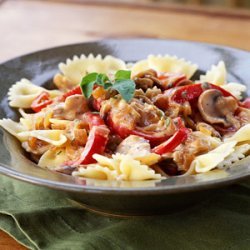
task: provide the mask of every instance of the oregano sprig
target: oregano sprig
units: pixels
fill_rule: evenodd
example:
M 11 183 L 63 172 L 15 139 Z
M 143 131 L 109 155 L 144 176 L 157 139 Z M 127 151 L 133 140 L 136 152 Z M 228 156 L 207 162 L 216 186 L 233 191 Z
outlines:
M 103 86 L 105 90 L 112 89 L 113 89 L 117 91 L 121 94 L 122 98 L 128 102 L 133 98 L 135 90 L 135 83 L 131 78 L 130 80 L 131 75 L 131 71 L 123 70 L 118 70 L 115 74 L 115 78 L 112 82 L 106 74 L 96 73 L 91 73 L 82 78 L 80 85 L 82 92 L 87 99 L 91 96 L 94 86 L 95 85 Z

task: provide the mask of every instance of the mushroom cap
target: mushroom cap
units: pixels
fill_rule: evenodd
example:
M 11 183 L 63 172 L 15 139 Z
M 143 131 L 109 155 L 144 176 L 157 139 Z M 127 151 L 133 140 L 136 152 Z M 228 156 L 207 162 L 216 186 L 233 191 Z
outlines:
M 146 90 L 153 87 L 153 85 L 160 85 L 160 82 L 157 77 L 157 73 L 156 71 L 152 69 L 147 69 L 149 70 L 143 71 L 134 76 L 133 79 L 135 82 L 137 88 L 141 89 Z
M 214 89 L 211 89 L 204 91 L 200 96 L 198 100 L 198 108 L 202 116 L 205 121 L 211 124 L 222 124 L 226 127 L 234 126 L 238 128 L 239 122 L 234 116 L 234 114 L 238 106 L 237 100 L 230 96 L 228 97 L 224 97 L 221 91 Z

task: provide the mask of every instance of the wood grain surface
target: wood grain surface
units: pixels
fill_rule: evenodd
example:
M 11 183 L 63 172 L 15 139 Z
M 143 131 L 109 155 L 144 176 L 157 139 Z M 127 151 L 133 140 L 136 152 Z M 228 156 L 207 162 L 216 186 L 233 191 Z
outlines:
M 27 249 L 18 243 L 12 238 L 7 234 L 4 232 L 0 230 L 0 249 L 3 250 L 24 250 Z
M 250 50 L 250 43 L 248 42 L 250 38 L 250 12 L 236 11 L 219 9 L 187 8 L 176 5 L 148 5 L 136 4 L 135 6 L 122 3 L 115 4 L 110 1 L 106 4 L 91 1 L 73 0 L 70 4 L 67 0 L 47 1 L 18 0 L 20 1 L 4 1 L 0 6 L 0 32 L 1 36 L 0 43 L 1 50 L 0 57 L 0 62 L 16 56 L 36 50 L 59 45 L 103 38 L 124 37 L 138 37 L 171 38 L 201 41 L 228 45 Z
M 54 46 L 66 44 L 106 38 L 150 37 L 151 38 L 170 38 L 191 40 L 221 44 L 237 47 L 250 51 L 250 12 L 246 11 L 234 11 L 227 9 L 212 9 L 196 7 L 187 7 L 179 5 L 160 5 L 144 4 L 138 3 L 134 5 L 121 3 L 109 0 L 107 4 L 102 1 L 66 0 L 46 0 L 42 1 L 22 0 L 16 1 L 12 0 L 0 0 L 0 62 L 4 61 L 17 56 L 34 51 Z M 25 249 L 4 232 L 0 231 L 0 250 L 6 250 Z

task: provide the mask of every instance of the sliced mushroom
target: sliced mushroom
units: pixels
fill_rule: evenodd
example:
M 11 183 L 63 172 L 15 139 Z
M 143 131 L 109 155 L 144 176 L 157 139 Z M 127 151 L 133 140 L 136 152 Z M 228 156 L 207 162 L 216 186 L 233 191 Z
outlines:
M 135 90 L 134 97 L 134 98 L 139 100 L 140 102 L 144 103 L 153 104 L 153 103 L 145 94 L 140 88 L 139 90 Z
M 211 124 L 222 124 L 226 127 L 230 127 L 232 126 L 238 128 L 240 127 L 239 121 L 235 118 L 234 114 L 238 106 L 237 100 L 230 96 L 228 97 L 224 97 L 220 91 L 215 89 L 211 89 L 203 92 L 200 96 L 198 100 L 198 107 L 200 112 L 202 116 L 205 121 Z
M 157 77 L 157 72 L 155 70 L 151 69 L 141 72 L 135 76 L 134 76 L 133 80 L 135 81 L 136 87 L 140 89 L 147 90 L 148 88 L 152 88 L 155 85 L 159 85 L 160 83 L 160 82 Z

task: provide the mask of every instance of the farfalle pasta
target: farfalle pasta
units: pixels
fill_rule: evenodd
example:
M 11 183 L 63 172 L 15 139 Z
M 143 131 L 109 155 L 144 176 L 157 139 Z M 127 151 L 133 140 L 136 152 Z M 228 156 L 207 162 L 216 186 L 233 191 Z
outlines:
M 222 61 L 221 61 L 216 65 L 212 65 L 210 70 L 207 71 L 205 75 L 201 75 L 199 81 L 204 82 L 211 82 L 215 84 L 216 85 L 223 85 L 226 83 L 227 73 L 225 63 Z
M 6 130 L 11 134 L 16 137 L 20 140 L 22 139 L 20 138 L 18 134 L 27 130 L 27 126 L 26 128 L 21 122 L 19 123 L 14 121 L 10 119 L 4 119 L 0 120 L 0 126 L 4 128 Z
M 64 135 L 62 130 L 34 130 L 32 131 L 27 131 L 18 133 L 17 136 L 22 140 L 24 141 L 31 137 L 36 138 L 40 140 L 48 143 L 55 146 L 60 146 L 64 144 L 67 140 L 66 136 Z
M 198 173 L 207 172 L 213 169 L 219 164 L 224 161 L 224 159 L 234 152 L 235 148 L 237 142 L 233 141 L 231 142 L 227 142 L 222 144 L 213 150 L 205 154 L 198 156 L 193 160 L 191 165 L 191 169 L 195 169 L 193 170 Z
M 61 173 L 89 179 L 117 181 L 121 184 L 125 181 L 148 181 L 190 174 L 196 174 L 202 179 L 202 174 L 207 173 L 213 176 L 213 172 L 229 168 L 233 164 L 249 157 L 250 147 L 250 98 L 243 98 L 246 86 L 241 83 L 228 82 L 227 72 L 225 63 L 221 60 L 197 80 L 192 78 L 198 67 L 195 63 L 169 55 L 150 55 L 145 59 L 135 62 L 127 62 L 109 55 L 105 56 L 86 55 L 75 56 L 59 64 L 59 71 L 53 78 L 53 82 L 58 89 L 48 90 L 24 78 L 14 84 L 8 92 L 9 105 L 14 108 L 18 108 L 20 115 L 19 122 L 6 118 L 0 120 L 0 126 L 19 140 L 23 148 L 30 154 L 30 158 L 40 167 Z
M 221 61 L 216 65 L 212 65 L 211 69 L 207 71 L 205 75 L 201 75 L 200 78 L 201 79 L 197 82 L 211 82 L 222 87 L 224 89 L 240 100 L 242 98 L 242 94 L 246 91 L 246 86 L 242 84 L 238 83 L 230 82 L 228 84 L 227 79 L 227 71 L 225 65 L 226 64 L 222 61 Z
M 59 166 L 63 164 L 67 160 L 66 149 L 64 148 L 56 147 L 48 149 L 44 154 L 43 153 L 39 160 L 38 165 L 41 167 L 50 169 L 54 169 Z
M 33 83 L 26 79 L 22 79 L 19 81 L 15 83 L 9 90 L 8 94 L 9 104 L 11 107 L 22 108 L 30 108 L 32 103 L 36 97 L 44 91 L 46 91 L 52 98 L 61 94 L 61 92 L 57 90 L 47 90 L 39 86 L 34 85 Z
M 244 142 L 249 142 L 250 140 L 250 124 L 248 124 L 242 127 L 235 133 L 231 136 L 225 138 L 226 143 L 228 141 L 236 141 L 237 143 Z
M 234 151 L 230 154 L 220 163 L 216 166 L 220 169 L 226 168 L 231 166 L 232 164 L 237 162 L 245 158 L 250 150 L 250 144 L 242 144 L 244 145 L 236 146 L 235 145 Z
M 153 69 L 159 72 L 164 73 L 175 73 L 184 74 L 188 79 L 192 77 L 193 73 L 194 74 L 198 67 L 197 65 L 183 59 L 180 59 L 175 56 L 165 55 L 164 56 L 160 55 L 154 56 L 156 55 L 149 55 L 147 59 L 139 61 L 133 65 L 131 69 L 132 71 L 132 75 L 135 75 L 141 72 L 149 69 Z
M 74 172 L 74 176 L 80 176 L 89 177 L 97 179 L 120 180 L 126 181 L 129 180 L 134 181 L 139 180 L 158 179 L 162 178 L 160 174 L 155 173 L 155 171 L 148 166 L 141 163 L 141 161 L 136 160 L 130 155 L 124 155 L 119 153 L 114 155 L 113 154 L 111 159 L 104 156 L 98 155 L 94 155 L 93 158 L 97 160 L 97 164 L 91 164 L 88 168 L 80 167 L 78 171 Z
M 73 57 L 73 59 L 68 59 L 67 58 L 66 63 L 61 63 L 59 64 L 59 68 L 62 73 L 72 84 L 77 85 L 82 79 L 85 76 L 89 73 L 96 72 L 109 74 L 121 69 L 126 69 L 126 67 L 125 62 L 120 59 L 108 55 L 103 58 L 101 55 L 97 55 L 96 57 L 92 54 L 90 54 L 86 57 L 83 53 L 80 57 L 76 56 Z

